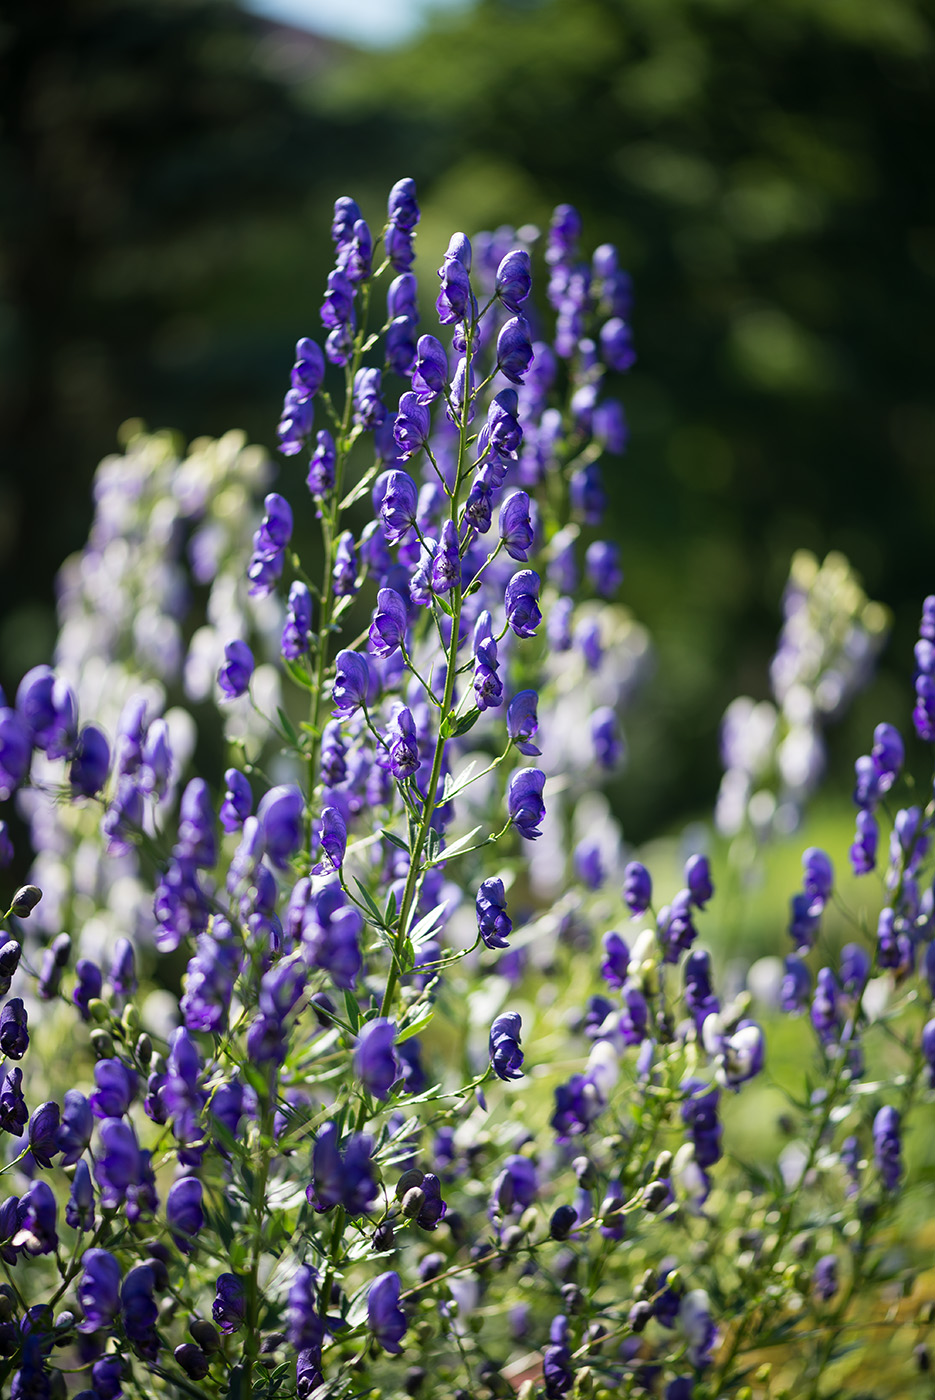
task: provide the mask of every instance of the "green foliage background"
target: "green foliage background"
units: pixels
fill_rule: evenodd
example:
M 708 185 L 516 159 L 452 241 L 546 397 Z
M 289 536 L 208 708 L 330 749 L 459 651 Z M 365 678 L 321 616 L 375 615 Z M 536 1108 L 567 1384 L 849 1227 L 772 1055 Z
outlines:
M 7 11 L 0 41 L 0 218 L 2 222 L 0 567 L 0 677 L 7 687 L 52 644 L 51 578 L 60 560 L 85 537 L 91 471 L 128 415 L 194 435 L 238 425 L 270 447 L 293 340 L 318 329 L 317 309 L 330 258 L 327 228 L 333 197 L 352 192 L 378 227 L 388 186 L 402 173 L 416 176 L 425 209 L 418 250 L 427 293 L 449 232 L 531 220 L 544 228 L 553 204 L 566 199 L 581 208 L 588 242 L 615 241 L 635 279 L 638 365 L 622 388 L 633 431 L 627 458 L 611 463 L 612 531 L 624 547 L 626 601 L 653 632 L 659 663 L 618 799 L 628 836 L 638 841 L 708 806 L 718 778 L 716 722 L 737 691 L 764 695 L 782 584 L 793 548 L 842 549 L 897 617 L 893 657 L 909 654 L 920 598 L 932 589 L 933 342 L 928 329 L 935 266 L 933 12 L 926 0 L 485 0 L 395 53 L 364 54 L 271 27 L 218 0 L 53 0 Z M 859 705 L 841 753 L 849 762 L 878 718 L 905 722 L 910 696 L 885 676 L 873 698 Z

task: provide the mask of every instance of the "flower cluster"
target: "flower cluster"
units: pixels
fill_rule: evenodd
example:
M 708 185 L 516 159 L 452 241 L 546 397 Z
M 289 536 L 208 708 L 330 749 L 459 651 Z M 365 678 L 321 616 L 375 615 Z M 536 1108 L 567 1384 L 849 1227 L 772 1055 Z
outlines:
M 101 469 L 90 545 L 64 568 L 59 651 L 0 703 L 0 796 L 28 817 L 36 854 L 29 884 L 9 892 L 0 940 L 0 1121 L 9 1194 L 0 1202 L 0 1370 L 14 1397 L 61 1395 L 75 1374 L 81 1400 L 131 1396 L 350 1397 L 365 1390 L 507 1394 L 518 1379 L 535 1395 L 648 1394 L 676 1400 L 746 1393 L 747 1351 L 801 1329 L 832 1355 L 856 1278 L 883 1270 L 876 1234 L 906 1175 L 902 1139 L 926 1065 L 935 1081 L 935 1020 L 897 1042 L 906 1064 L 887 1072 L 876 1029 L 935 994 L 929 803 L 895 809 L 874 946 L 848 943 L 830 963 L 823 939 L 838 905 L 831 857 L 808 848 L 776 1000 L 813 1039 L 824 1087 L 798 1102 L 798 1157 L 779 1162 L 788 1188 L 779 1196 L 737 1147 L 735 1101 L 754 1105 L 766 1062 L 765 1005 L 707 950 L 728 905 L 714 855 L 695 849 L 672 870 L 634 858 L 599 787 L 625 760 L 620 714 L 645 668 L 649 639 L 613 598 L 624 581 L 617 542 L 603 537 L 602 454 L 627 446 L 616 380 L 634 364 L 629 280 L 609 244 L 584 259 L 578 212 L 559 205 L 548 233 L 453 234 L 432 286 L 435 320 L 423 335 L 415 258 L 418 194 L 408 177 L 392 187 L 380 239 L 348 196 L 333 208 L 334 261 L 320 309 L 324 337 L 299 340 L 278 428 L 282 481 L 234 435 L 178 456 L 167 439 L 137 435 Z M 797 803 L 813 783 L 792 753 L 860 680 L 882 624 L 852 586 L 845 602 L 799 559 L 773 686 L 789 729 L 778 763 Z M 902 735 L 883 723 L 857 767 L 855 870 L 868 875 L 908 760 Z M 926 731 L 934 606 L 927 600 L 916 658 L 916 730 Z M 323 543 L 313 578 L 293 509 L 307 490 Z M 551 317 L 532 306 L 541 243 Z M 734 762 L 750 808 L 756 764 Z M 0 861 L 15 856 L 1 826 Z

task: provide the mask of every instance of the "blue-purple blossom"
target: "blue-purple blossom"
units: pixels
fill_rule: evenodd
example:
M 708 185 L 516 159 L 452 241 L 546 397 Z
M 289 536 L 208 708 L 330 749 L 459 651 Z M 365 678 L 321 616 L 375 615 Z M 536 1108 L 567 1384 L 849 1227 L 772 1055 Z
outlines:
M 619 372 L 626 372 L 635 362 L 636 356 L 633 346 L 631 328 L 621 317 L 612 317 L 602 326 L 600 334 L 600 346 L 603 359 L 610 368 Z
M 811 1285 L 814 1296 L 823 1302 L 829 1302 L 838 1290 L 839 1285 L 838 1268 L 838 1257 L 832 1253 L 820 1257 L 816 1263 L 812 1273 Z
M 873 1122 L 874 1157 L 884 1188 L 889 1191 L 896 1190 L 902 1177 L 901 1136 L 901 1124 L 899 1112 L 891 1106 L 884 1106 L 877 1113 Z
M 317 1272 L 309 1266 L 303 1265 L 297 1269 L 289 1290 L 287 1306 L 287 1334 L 290 1345 L 299 1350 L 320 1349 L 324 1336 L 324 1325 L 316 1310 Z
M 93 1129 L 94 1115 L 91 1105 L 85 1095 L 74 1089 L 65 1090 L 63 1101 L 61 1121 L 57 1133 L 57 1145 L 62 1153 L 61 1166 L 66 1167 L 75 1165 L 90 1144 Z
M 619 561 L 620 553 L 619 546 L 614 543 L 606 541 L 595 541 L 588 547 L 585 557 L 585 565 L 587 574 L 595 591 L 602 597 L 609 598 L 614 595 L 622 582 L 623 576 Z
M 507 1012 L 497 1017 L 492 1024 L 489 1039 L 489 1052 L 491 1064 L 498 1078 L 508 1081 L 522 1077 L 523 1052 L 520 1047 L 521 1017 L 518 1012 Z
M 226 645 L 224 651 L 225 659 L 217 674 L 218 684 L 224 697 L 230 699 L 237 698 L 247 692 L 254 667 L 254 659 L 252 651 L 244 641 L 238 639 Z
M 359 370 L 355 376 L 353 389 L 354 423 L 366 430 L 374 429 L 382 423 L 386 415 L 386 409 L 381 397 L 382 372 L 379 368 L 367 367 Z
M 312 451 L 306 481 L 309 490 L 313 496 L 323 496 L 333 488 L 335 481 L 336 453 L 336 445 L 332 436 L 327 430 L 321 430 L 316 435 L 315 446 Z
M 386 1098 L 392 1085 L 399 1076 L 400 1070 L 394 1047 L 396 1024 L 386 1018 L 376 1018 L 362 1027 L 353 1058 L 355 1073 L 369 1093 L 381 1100 Z
M 325 806 L 322 810 L 320 839 L 323 852 L 334 870 L 340 869 L 344 859 L 347 841 L 347 826 L 341 813 L 335 806 Z
M 17 997 L 7 1002 L 0 1011 L 0 1052 L 9 1059 L 18 1060 L 22 1058 L 29 1046 L 28 1023 L 28 1014 L 22 999 Z
M 516 491 L 510 495 L 501 507 L 499 517 L 499 533 L 508 555 L 519 562 L 526 562 L 534 539 L 534 531 L 530 513 L 530 500 L 526 491 Z
M 57 1222 L 57 1203 L 51 1188 L 43 1179 L 31 1183 L 18 1204 L 19 1230 L 14 1236 L 15 1247 L 21 1247 L 31 1256 L 54 1253 L 58 1245 Z M 49 1161 L 41 1165 L 52 1165 Z
M 522 316 L 515 316 L 504 324 L 497 338 L 497 366 L 501 373 L 514 384 L 522 384 L 523 378 L 533 359 L 533 351 L 528 324 Z
M 103 986 L 103 976 L 100 968 L 89 959 L 79 959 L 74 970 L 78 980 L 72 995 L 72 1000 L 84 1021 L 89 1019 L 88 1007 L 91 1000 L 100 997 Z
M 391 544 L 399 543 L 407 537 L 417 518 L 418 489 L 410 474 L 400 470 L 394 470 L 386 474 L 379 513 L 387 542 Z
M 479 935 L 486 946 L 491 949 L 507 948 L 507 937 L 512 930 L 512 922 L 506 911 L 506 899 L 502 879 L 490 877 L 484 880 L 478 889 L 476 897 L 476 910 Z
M 510 820 L 521 836 L 528 840 L 537 839 L 541 834 L 541 823 L 546 815 L 543 794 L 545 774 L 535 767 L 515 770 L 510 777 L 507 790 L 507 806 Z
M 279 451 L 285 456 L 294 456 L 299 452 L 312 429 L 314 420 L 314 407 L 313 396 L 301 386 L 292 386 L 285 394 L 281 413 L 277 428 L 277 436 L 279 440 Z
M 266 855 L 277 868 L 284 869 L 289 859 L 301 846 L 303 837 L 304 799 L 299 788 L 293 784 L 277 786 L 269 790 L 261 800 L 257 810 L 257 819 Z
M 474 303 L 469 274 L 469 258 L 467 268 L 458 256 L 446 256 L 438 272 L 440 287 L 436 302 L 436 310 L 440 323 L 444 325 L 462 321 L 471 313 Z
M 79 732 L 69 770 L 69 782 L 75 796 L 93 797 L 101 790 L 106 782 L 110 766 L 110 748 L 107 740 L 99 728 L 90 724 L 82 727 Z
M 212 1316 L 216 1325 L 227 1335 L 234 1333 L 243 1325 L 246 1309 L 246 1292 L 243 1280 L 233 1273 L 221 1273 L 216 1282 L 216 1296 L 212 1306 Z
M 72 1181 L 70 1194 L 65 1209 L 66 1223 L 73 1229 L 86 1232 L 94 1228 L 95 1220 L 94 1206 L 95 1202 L 94 1191 L 89 1167 L 86 1159 L 82 1158 L 77 1162 Z
M 15 708 L 30 734 L 32 745 L 46 752 L 50 759 L 71 757 L 77 737 L 77 701 L 70 686 L 47 665 L 32 667 L 23 677 L 16 692 Z
M 601 524 L 607 503 L 607 498 L 600 466 L 597 462 L 593 462 L 573 472 L 569 482 L 569 497 L 573 513 L 587 525 L 597 526 Z
M 341 1150 L 337 1125 L 328 1121 L 318 1132 L 312 1154 L 312 1181 L 306 1192 L 307 1198 L 317 1212 L 325 1212 L 340 1204 L 352 1217 L 367 1213 L 378 1193 L 372 1162 L 373 1139 L 363 1134 L 351 1134 Z
M 169 1190 L 166 1200 L 166 1221 L 175 1243 L 182 1252 L 189 1253 L 194 1247 L 198 1235 L 204 1227 L 205 1219 L 203 1208 L 203 1187 L 197 1177 L 183 1176 L 175 1181 Z
M 281 650 L 284 657 L 288 660 L 294 661 L 309 651 L 312 622 L 312 600 L 308 586 L 296 579 L 291 586 L 288 598 L 286 617 L 281 637 Z
M 337 654 L 335 661 L 336 674 L 333 689 L 333 700 L 336 708 L 331 713 L 336 717 L 344 717 L 352 714 L 367 701 L 370 679 L 370 673 L 366 657 L 360 653 L 348 650 L 343 650 Z
M 603 936 L 602 942 L 604 957 L 601 967 L 601 975 L 612 987 L 623 988 L 627 980 L 630 958 L 630 951 L 626 942 L 617 931 L 608 931 Z
M 534 636 L 542 618 L 538 603 L 540 581 L 538 573 L 527 569 L 518 571 L 507 583 L 504 598 L 507 621 L 512 631 L 520 638 L 528 638 Z
M 517 693 L 508 704 L 506 718 L 507 733 L 510 739 L 521 753 L 527 756 L 538 756 L 542 751 L 531 742 L 538 731 L 538 696 L 536 690 L 524 690 Z
M 453 521 L 448 518 L 443 525 L 440 539 L 432 557 L 430 579 L 432 592 L 441 595 L 461 585 L 461 563 L 459 542 L 457 528 Z
M 125 1277 L 121 1290 L 121 1312 L 124 1329 L 127 1338 L 146 1359 L 155 1360 L 159 1345 L 155 1327 L 158 1317 L 158 1310 L 153 1296 L 155 1284 L 154 1270 L 152 1264 L 144 1263 L 133 1267 Z
M 502 703 L 503 685 L 498 673 L 498 650 L 496 640 L 491 636 L 485 636 L 475 641 L 475 664 L 472 681 L 476 705 L 482 711 L 488 708 L 497 707 Z
M 84 1252 L 82 1259 L 83 1272 L 77 1287 L 77 1300 L 84 1316 L 77 1326 L 79 1331 L 89 1333 L 108 1328 L 119 1311 L 120 1301 L 121 1269 L 115 1256 L 103 1248 L 92 1248 Z
M 624 900 L 634 917 L 641 914 L 649 908 L 652 898 L 652 883 L 650 873 L 642 863 L 633 861 L 627 865 L 624 872 L 624 880 L 622 892 Z
M 381 588 L 377 595 L 377 605 L 374 611 L 369 633 L 368 647 L 370 652 L 384 659 L 392 655 L 405 641 L 408 622 L 407 608 L 404 599 L 393 588 Z
M 94 1162 L 94 1174 L 101 1191 L 101 1202 L 103 1206 L 118 1206 L 124 1201 L 129 1187 L 139 1179 L 140 1151 L 132 1125 L 121 1119 L 113 1118 L 104 1120 L 98 1128 L 99 1146 Z
M 624 743 L 621 737 L 616 713 L 608 706 L 602 706 L 593 711 L 590 720 L 590 736 L 595 759 L 605 769 L 613 769 L 620 761 L 624 753 Z
M 418 744 L 418 736 L 411 711 L 406 706 L 400 706 L 394 711 L 386 732 L 386 743 L 389 768 L 395 777 L 400 780 L 410 777 L 417 771 L 421 763 Z
M 394 1271 L 388 1271 L 378 1276 L 370 1286 L 367 1297 L 368 1325 L 373 1336 L 388 1353 L 397 1354 L 402 1352 L 401 1342 L 407 1330 L 406 1318 L 399 1304 L 401 1289 L 400 1276 Z
M 532 278 L 529 253 L 523 249 L 514 249 L 506 254 L 500 262 L 496 272 L 495 289 L 497 295 L 505 307 L 515 313 L 519 313 L 531 290 Z
M 394 422 L 393 435 L 399 449 L 400 460 L 407 461 L 424 446 L 428 439 L 431 428 L 431 414 L 429 406 L 418 393 L 409 391 L 401 395 L 397 414 Z
M 447 353 L 441 343 L 436 337 L 429 334 L 418 337 L 416 359 L 411 378 L 412 390 L 419 401 L 424 404 L 429 404 L 443 392 L 447 384 L 449 368 Z
M 30 732 L 20 715 L 13 708 L 1 707 L 0 712 L 0 800 L 7 800 L 23 781 L 29 768 L 32 751 L 32 741 Z

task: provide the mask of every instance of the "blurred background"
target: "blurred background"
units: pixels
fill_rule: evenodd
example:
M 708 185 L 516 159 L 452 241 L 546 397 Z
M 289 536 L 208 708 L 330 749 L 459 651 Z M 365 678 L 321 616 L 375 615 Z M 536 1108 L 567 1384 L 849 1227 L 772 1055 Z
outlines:
M 859 700 L 831 752 L 843 774 L 880 718 L 908 724 L 911 654 L 922 596 L 935 590 L 935 513 L 932 289 L 935 276 L 935 16 L 930 0 L 465 0 L 256 0 L 250 11 L 226 0 L 46 0 L 0 9 L 0 682 L 7 687 L 53 649 L 55 569 L 88 533 L 92 472 L 129 416 L 194 437 L 238 427 L 270 449 L 296 338 L 319 332 L 318 307 L 331 258 L 330 209 L 337 194 L 352 194 L 378 230 L 390 185 L 403 174 L 417 179 L 423 211 L 416 268 L 429 288 L 450 232 L 547 221 L 557 201 L 576 204 L 585 222 L 585 248 L 614 241 L 635 282 L 637 365 L 623 386 L 632 433 L 628 454 L 611 465 L 611 533 L 623 544 L 624 601 L 651 631 L 658 661 L 643 713 L 630 721 L 632 766 L 617 795 L 628 839 L 639 842 L 709 810 L 720 778 L 716 730 L 725 705 L 739 692 L 766 697 L 783 584 L 794 549 L 842 550 L 895 621 L 875 690 Z

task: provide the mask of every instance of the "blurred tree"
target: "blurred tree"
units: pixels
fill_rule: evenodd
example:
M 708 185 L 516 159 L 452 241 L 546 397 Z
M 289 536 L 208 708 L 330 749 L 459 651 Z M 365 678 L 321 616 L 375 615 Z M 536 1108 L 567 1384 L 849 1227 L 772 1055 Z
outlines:
M 901 665 L 910 648 L 921 597 L 932 589 L 935 342 L 929 333 L 935 257 L 933 15 L 930 0 L 771 0 L 483 0 L 393 57 L 362 57 L 331 75 L 330 108 L 384 113 L 434 176 L 423 228 L 496 225 L 521 213 L 545 226 L 552 204 L 568 200 L 583 214 L 588 244 L 615 241 L 635 278 L 638 366 L 622 389 L 634 429 L 629 454 L 616 473 L 612 526 L 625 545 L 626 597 L 654 630 L 662 666 L 650 728 L 620 797 L 635 834 L 712 787 L 718 758 L 710 738 L 725 703 L 741 687 L 762 694 L 781 587 L 794 547 L 842 548 L 863 575 L 870 592 L 896 606 Z

